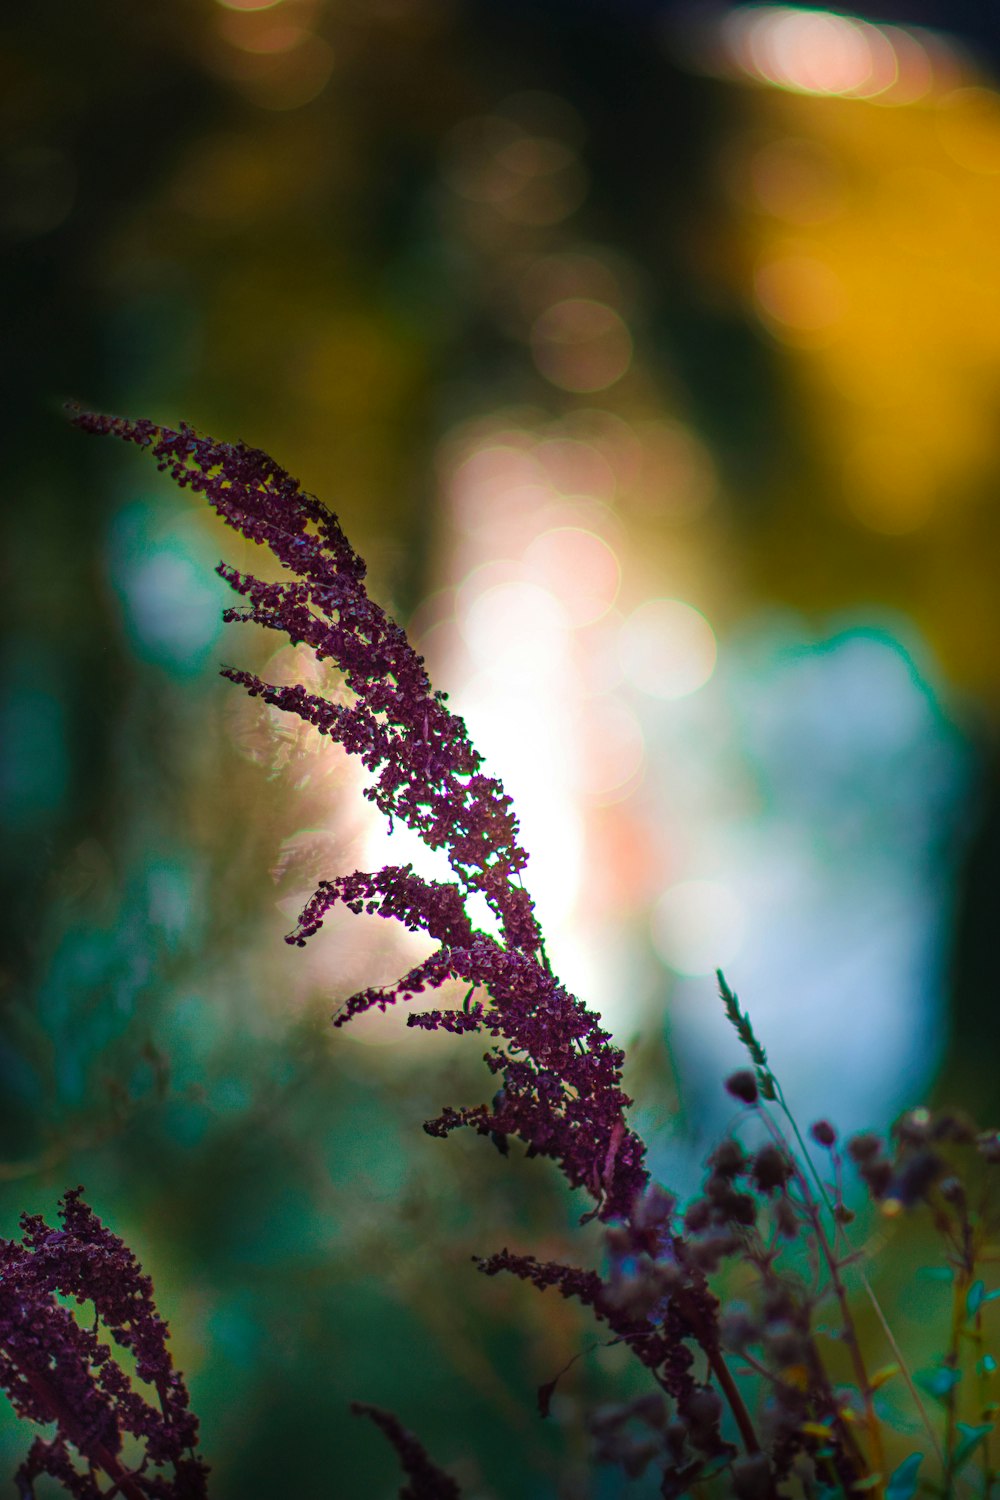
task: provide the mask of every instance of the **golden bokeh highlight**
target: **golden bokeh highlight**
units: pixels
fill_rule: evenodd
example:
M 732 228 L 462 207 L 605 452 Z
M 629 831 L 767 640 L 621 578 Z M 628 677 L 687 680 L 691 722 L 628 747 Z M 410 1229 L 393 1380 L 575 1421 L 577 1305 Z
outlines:
M 815 451 L 829 473 L 829 494 L 844 521 L 887 538 L 952 525 L 998 465 L 995 374 L 1000 365 L 1000 266 L 994 249 L 1000 237 L 1000 93 L 979 79 L 944 39 L 913 28 L 879 27 L 844 16 L 787 7 L 743 7 L 726 18 L 705 67 L 747 88 L 755 126 L 733 140 L 718 177 L 745 238 L 745 256 L 733 281 L 767 334 L 798 363 L 796 401 Z

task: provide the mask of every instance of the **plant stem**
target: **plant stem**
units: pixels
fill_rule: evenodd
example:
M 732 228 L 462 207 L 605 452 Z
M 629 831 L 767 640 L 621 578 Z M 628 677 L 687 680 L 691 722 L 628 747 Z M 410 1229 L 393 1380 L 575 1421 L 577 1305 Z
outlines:
M 892 1331 L 880 1302 L 866 1274 L 863 1270 L 859 1273 L 862 1286 L 870 1302 L 913 1400 L 939 1460 L 943 1463 L 943 1450 L 929 1414 L 916 1386 L 901 1349 Z
M 873 1309 L 925 1429 L 939 1460 L 944 1461 L 942 1447 L 929 1414 L 917 1388 L 906 1360 L 866 1272 L 861 1267 L 859 1274 L 862 1287 Z M 849 1250 L 855 1249 L 844 1226 L 838 1223 L 828 1192 L 786 1100 L 778 1080 L 773 1078 L 777 1101 L 791 1128 L 823 1202 Z
M 979 1421 L 983 1420 L 987 1413 L 989 1394 L 987 1375 L 983 1367 L 984 1345 L 982 1331 L 982 1306 L 976 1308 L 972 1333 L 972 1337 L 976 1355 L 977 1379 L 980 1412 Z M 990 1433 L 983 1438 L 980 1449 L 983 1484 L 982 1492 L 983 1500 L 989 1500 L 991 1478 Z
M 865 1411 L 865 1420 L 871 1449 L 870 1456 L 872 1472 L 881 1477 L 872 1492 L 876 1500 L 884 1494 L 885 1459 L 880 1426 L 872 1402 L 872 1392 L 845 1286 L 840 1275 L 840 1265 L 823 1227 L 820 1207 L 801 1166 L 796 1163 L 795 1172 L 804 1207 L 810 1221 L 840 1309 L 844 1340 L 848 1348 Z M 789 1120 L 796 1138 L 817 1181 L 822 1198 L 833 1217 L 833 1208 L 797 1126 L 778 1087 L 778 1102 Z M 778 1144 L 784 1146 L 781 1133 L 764 1111 L 764 1119 Z
M 959 1366 L 960 1344 L 967 1295 L 971 1277 L 967 1268 L 963 1266 L 956 1274 L 953 1285 L 951 1330 L 948 1349 L 944 1362 L 946 1368 L 957 1375 Z M 944 1398 L 945 1414 L 944 1454 L 943 1460 L 944 1474 L 944 1500 L 952 1500 L 955 1476 L 954 1462 L 957 1409 L 957 1380 L 949 1388 Z
M 704 1321 L 694 1303 L 684 1295 L 677 1299 L 682 1304 L 683 1313 L 704 1353 L 710 1368 L 729 1405 L 747 1452 L 754 1453 L 760 1451 L 760 1446 L 751 1417 L 711 1329 L 707 1328 Z
M 705 1353 L 710 1367 L 729 1404 L 748 1453 L 755 1453 L 759 1451 L 759 1443 L 748 1411 L 733 1377 L 720 1351 L 706 1346 Z

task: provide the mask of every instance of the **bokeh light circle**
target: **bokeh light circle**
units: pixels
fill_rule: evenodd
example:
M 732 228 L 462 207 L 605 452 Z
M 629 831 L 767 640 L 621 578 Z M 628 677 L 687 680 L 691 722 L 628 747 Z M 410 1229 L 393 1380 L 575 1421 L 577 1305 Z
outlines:
M 562 526 L 545 531 L 535 538 L 525 551 L 524 562 L 530 573 L 556 593 L 574 626 L 591 624 L 603 617 L 614 605 L 619 589 L 621 570 L 618 558 L 610 546 L 595 532 L 580 527 Z
M 558 671 L 565 658 L 566 614 L 552 591 L 530 582 L 512 581 L 495 585 L 474 596 L 459 621 L 462 636 L 478 670 L 494 676 L 525 681 L 548 677 Z
M 712 627 L 702 613 L 682 600 L 659 598 L 643 602 L 622 624 L 618 639 L 618 656 L 626 677 L 637 688 L 652 697 L 664 700 L 680 699 L 701 688 L 713 674 L 717 659 L 717 643 Z
M 687 880 L 673 885 L 661 895 L 651 914 L 650 929 L 654 947 L 665 963 L 677 973 L 689 976 L 708 974 L 730 963 L 738 954 L 743 945 L 746 933 L 746 914 L 742 901 L 726 884 L 711 880 Z
M 531 346 L 536 365 L 543 376 L 559 388 L 576 393 L 591 393 L 609 388 L 623 377 L 631 365 L 633 350 L 631 334 L 622 317 L 607 303 L 584 297 L 571 297 L 553 304 L 536 320 L 531 333 Z
M 754 279 L 754 291 L 759 310 L 771 331 L 785 342 L 814 344 L 828 339 L 842 320 L 846 309 L 846 299 L 842 283 L 834 271 L 821 260 L 809 254 L 789 253 L 766 259 L 758 266 Z

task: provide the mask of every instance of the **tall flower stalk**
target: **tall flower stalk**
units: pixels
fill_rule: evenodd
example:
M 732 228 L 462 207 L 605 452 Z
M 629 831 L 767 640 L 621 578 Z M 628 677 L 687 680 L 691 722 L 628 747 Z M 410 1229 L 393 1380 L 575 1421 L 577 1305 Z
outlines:
M 435 1137 L 470 1127 L 507 1152 L 512 1141 L 553 1161 L 604 1227 L 605 1273 L 501 1249 L 477 1259 L 485 1275 L 509 1274 L 582 1303 L 641 1361 L 653 1383 L 647 1393 L 593 1415 L 597 1458 L 617 1462 L 632 1476 L 655 1463 L 664 1500 L 696 1493 L 765 1500 L 793 1494 L 816 1500 L 859 1495 L 909 1500 L 917 1493 L 923 1452 L 910 1452 L 890 1474 L 877 1394 L 894 1373 L 902 1374 L 922 1422 L 932 1426 L 916 1385 L 942 1404 L 941 1483 L 935 1492 L 949 1499 L 967 1487 L 973 1462 L 985 1500 L 998 1482 L 989 1442 L 1000 1406 L 983 1400 L 996 1362 L 986 1348 L 981 1308 L 995 1297 L 975 1275 L 1000 1222 L 989 1182 L 973 1202 L 949 1153 L 967 1147 L 986 1176 L 1000 1163 L 999 1140 L 956 1115 L 914 1110 L 897 1122 L 890 1147 L 868 1133 L 847 1142 L 846 1159 L 830 1123 L 815 1122 L 810 1138 L 826 1155 L 827 1179 L 816 1165 L 745 1012 L 720 975 L 723 1005 L 753 1065 L 726 1081 L 758 1140 L 750 1149 L 730 1136 L 711 1153 L 703 1192 L 683 1207 L 648 1175 L 645 1144 L 629 1123 L 622 1054 L 594 1014 L 555 975 L 523 876 L 527 863 L 510 799 L 470 742 L 464 722 L 431 686 L 421 656 L 365 589 L 365 568 L 333 515 L 262 451 L 140 421 L 76 412 L 77 426 L 140 446 L 181 486 L 201 494 L 231 528 L 272 553 L 288 577 L 272 583 L 222 562 L 217 570 L 240 598 L 224 617 L 277 631 L 339 669 L 347 695 L 332 698 L 227 666 L 223 674 L 256 698 L 302 719 L 358 757 L 372 778 L 365 794 L 391 822 L 401 821 L 448 859 L 450 880 L 425 880 L 407 864 L 329 875 L 309 899 L 287 941 L 304 946 L 338 904 L 396 921 L 432 940 L 433 951 L 392 985 L 362 989 L 338 1007 L 336 1027 L 370 1010 L 432 997 L 454 980 L 466 989 L 464 1004 L 409 1010 L 408 1026 L 484 1036 L 493 1102 L 446 1108 L 424 1128 Z M 851 1310 L 848 1283 L 861 1254 L 848 1242 L 844 1171 L 849 1160 L 884 1216 L 929 1203 L 955 1273 L 955 1312 L 951 1342 L 939 1370 L 913 1378 L 903 1360 L 874 1371 Z M 395 1446 L 407 1478 L 406 1500 L 455 1500 L 458 1488 L 393 1414 L 358 1403 Z M 854 1385 L 838 1384 L 827 1348 L 830 1310 Z M 963 1404 L 962 1358 L 968 1341 L 976 1349 L 978 1405 Z M 736 1270 L 744 1298 L 721 1305 L 715 1289 L 726 1266 Z M 899 1349 L 864 1272 L 861 1279 L 894 1357 Z M 476 926 L 472 913 L 484 899 L 495 921 L 493 933 Z M 135 1500 L 127 1476 L 110 1490 Z M 552 1385 L 538 1392 L 544 1416 Z
M 532 1258 L 507 1254 L 482 1261 L 484 1271 L 506 1269 L 538 1285 L 540 1276 L 589 1302 L 633 1348 L 683 1410 L 708 1389 L 692 1373 L 692 1344 L 702 1349 L 733 1404 L 747 1447 L 757 1446 L 741 1400 L 725 1369 L 718 1337 L 717 1305 L 698 1267 L 686 1265 L 684 1246 L 672 1229 L 673 1198 L 650 1184 L 644 1143 L 626 1119 L 630 1100 L 622 1086 L 623 1055 L 594 1013 L 553 974 L 532 903 L 520 877 L 528 862 L 510 800 L 499 780 L 487 774 L 461 718 L 450 710 L 403 631 L 366 592 L 365 567 L 333 515 L 261 450 L 135 420 L 77 411 L 73 420 L 86 432 L 117 437 L 144 449 L 179 486 L 201 494 L 226 523 L 248 540 L 267 547 L 290 577 L 274 584 L 222 562 L 217 571 L 242 599 L 224 617 L 273 629 L 340 669 L 350 702 L 332 701 L 303 687 L 273 684 L 246 670 L 225 667 L 224 675 L 267 703 L 296 715 L 358 757 L 373 778 L 365 794 L 390 821 L 401 820 L 432 850 L 444 850 L 454 879 L 426 881 L 406 865 L 332 876 L 311 897 L 287 941 L 303 945 L 337 903 L 399 921 L 434 940 L 435 950 L 391 986 L 361 990 L 339 1007 L 335 1025 L 460 981 L 472 991 L 462 1009 L 433 1008 L 409 1013 L 409 1026 L 489 1037 L 485 1062 L 498 1083 L 491 1103 L 446 1109 L 424 1127 L 436 1137 L 467 1126 L 499 1143 L 520 1140 L 530 1155 L 549 1157 L 593 1205 L 587 1216 L 618 1225 L 634 1256 L 669 1256 L 678 1284 L 659 1323 L 621 1310 L 610 1286 L 570 1267 L 540 1267 Z M 696 1426 L 703 1453 L 728 1453 L 719 1431 L 720 1407 L 702 1400 L 703 1414 Z M 473 895 L 484 897 L 498 924 L 497 936 L 476 929 L 467 909 Z
M 359 758 L 374 779 L 365 794 L 389 820 L 407 824 L 430 849 L 445 851 L 454 879 L 448 883 L 423 880 L 407 865 L 334 877 L 320 884 L 287 941 L 303 945 L 337 903 L 390 918 L 435 940 L 435 952 L 388 988 L 362 990 L 341 1007 L 335 1024 L 460 980 L 481 996 L 461 1010 L 429 1010 L 409 1015 L 410 1026 L 487 1034 L 492 1041 L 486 1062 L 501 1084 L 493 1104 L 446 1111 L 427 1128 L 436 1135 L 466 1124 L 487 1135 L 520 1138 L 533 1154 L 553 1157 L 572 1185 L 589 1193 L 602 1220 L 627 1218 L 647 1182 L 643 1143 L 624 1118 L 630 1101 L 620 1085 L 623 1056 L 593 1013 L 559 983 L 549 964 L 529 894 L 520 879 L 527 862 L 510 799 L 497 779 L 485 773 L 462 720 L 432 688 L 423 663 L 402 630 L 366 592 L 364 566 L 334 516 L 261 451 L 143 422 L 83 413 L 75 421 L 88 432 L 116 435 L 146 450 L 179 485 L 203 494 L 223 520 L 250 541 L 267 546 L 291 578 L 270 584 L 223 562 L 217 571 L 244 601 L 224 617 L 278 631 L 340 669 L 352 702 L 334 702 L 303 687 L 270 684 L 252 672 L 226 667 L 223 674 L 266 703 L 295 714 Z M 466 909 L 470 897 L 479 893 L 498 920 L 498 937 L 475 929 Z

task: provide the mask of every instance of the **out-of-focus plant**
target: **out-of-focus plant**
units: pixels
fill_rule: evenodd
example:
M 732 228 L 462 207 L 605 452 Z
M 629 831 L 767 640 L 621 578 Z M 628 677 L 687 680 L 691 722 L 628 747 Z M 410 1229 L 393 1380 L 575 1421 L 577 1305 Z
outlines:
M 619 1463 L 630 1478 L 654 1470 L 662 1496 L 733 1494 L 745 1500 L 800 1494 L 809 1497 L 992 1494 L 1000 1473 L 991 1444 L 999 1408 L 989 1397 L 995 1364 L 983 1311 L 996 1297 L 981 1274 L 1000 1222 L 992 1171 L 1000 1160 L 1000 1139 L 954 1112 L 910 1111 L 895 1124 L 888 1144 L 867 1133 L 841 1147 L 835 1127 L 820 1119 L 803 1138 L 746 1014 L 720 974 L 723 1005 L 753 1065 L 727 1079 L 728 1092 L 744 1106 L 745 1141 L 731 1133 L 711 1154 L 704 1190 L 683 1208 L 645 1169 L 645 1144 L 627 1122 L 621 1052 L 585 1004 L 567 992 L 553 972 L 521 873 L 527 861 L 511 806 L 400 629 L 365 592 L 364 566 L 330 513 L 265 454 L 145 422 L 77 413 L 77 425 L 145 447 L 179 484 L 203 493 L 224 520 L 251 541 L 267 545 L 291 579 L 271 584 L 222 563 L 218 570 L 245 602 L 226 616 L 280 631 L 341 671 L 343 691 L 327 696 L 228 667 L 224 674 L 267 703 L 297 715 L 362 759 L 372 778 L 365 795 L 391 820 L 400 819 L 449 860 L 452 880 L 427 881 L 406 864 L 322 880 L 287 941 L 304 945 L 336 904 L 394 919 L 432 939 L 434 950 L 393 986 L 361 990 L 339 1007 L 334 1024 L 460 982 L 453 1005 L 409 1013 L 411 1027 L 488 1035 L 487 1066 L 499 1085 L 490 1104 L 446 1109 L 424 1127 L 435 1137 L 469 1126 L 508 1155 L 511 1140 L 552 1161 L 592 1205 L 582 1218 L 604 1224 L 606 1266 L 602 1273 L 505 1249 L 477 1260 L 487 1276 L 505 1272 L 583 1303 L 647 1371 L 648 1390 L 591 1414 L 595 1462 Z M 117 1376 L 106 1385 L 105 1356 L 43 1316 L 29 1366 L 65 1395 L 62 1406 L 27 1399 L 18 1380 L 18 1331 L 2 1337 L 16 1407 L 29 1418 L 59 1422 L 55 1441 L 35 1445 L 22 1472 L 22 1494 L 43 1468 L 79 1495 L 196 1495 L 205 1471 L 170 1445 L 181 1431 L 194 1441 L 182 1384 L 140 1354 L 138 1375 L 166 1385 L 161 1427 L 129 1400 L 119 1422 L 148 1442 L 146 1464 L 175 1463 L 174 1481 L 148 1477 L 146 1465 L 119 1473 L 110 1397 L 124 1396 Z M 944 1248 L 954 1310 L 938 1364 L 913 1373 L 875 1296 L 845 1183 L 848 1162 L 856 1169 L 884 1223 L 925 1204 Z M 398 1451 L 410 1500 L 453 1500 L 458 1488 L 393 1414 L 359 1403 Z M 49 1280 L 47 1289 L 89 1295 L 119 1343 L 129 1344 L 129 1322 L 116 1304 L 105 1313 L 90 1282 Z M 116 1240 L 100 1295 L 130 1295 L 137 1268 Z M 102 1242 L 103 1226 L 70 1194 L 65 1212 Z M 58 1240 L 38 1221 L 27 1221 L 29 1252 L 36 1256 Z M 880 1396 L 891 1380 L 906 1388 L 911 1411 L 902 1418 Z M 920 1444 L 899 1442 L 899 1421 L 924 1432 Z M 538 1391 L 541 1414 L 549 1412 L 555 1380 Z M 91 1467 L 83 1477 L 71 1464 L 68 1443 Z M 111 1490 L 97 1489 L 95 1468 L 111 1476 Z

